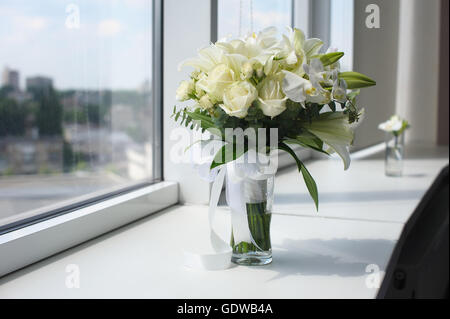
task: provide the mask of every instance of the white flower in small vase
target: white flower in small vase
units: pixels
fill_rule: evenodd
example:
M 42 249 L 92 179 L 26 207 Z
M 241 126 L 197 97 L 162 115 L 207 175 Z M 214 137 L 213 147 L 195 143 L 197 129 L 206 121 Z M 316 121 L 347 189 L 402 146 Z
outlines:
M 394 115 L 387 121 L 379 125 L 379 129 L 387 133 L 386 146 L 385 171 L 386 175 L 393 177 L 398 177 L 402 176 L 403 168 L 404 146 L 404 133 L 410 126 L 408 122 L 397 115 Z

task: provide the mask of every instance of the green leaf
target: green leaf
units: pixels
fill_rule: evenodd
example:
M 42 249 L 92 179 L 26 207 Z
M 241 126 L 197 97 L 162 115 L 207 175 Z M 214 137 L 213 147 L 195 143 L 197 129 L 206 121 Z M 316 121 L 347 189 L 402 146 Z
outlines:
M 184 113 L 188 115 L 192 120 L 196 121 L 200 121 L 200 124 L 201 128 L 206 130 L 210 128 L 214 128 L 215 127 L 214 123 L 210 117 L 206 115 L 194 112 L 185 111 Z
M 233 161 L 239 158 L 248 151 L 248 146 L 239 147 L 239 150 L 236 144 L 230 143 L 228 143 L 222 147 L 217 153 L 211 165 L 210 169 L 213 169 Z M 232 154 L 232 156 L 229 155 Z
M 337 62 L 344 56 L 344 52 L 333 52 L 329 53 L 317 56 L 315 57 L 318 57 L 322 63 L 324 67 L 327 66 L 331 65 Z
M 336 112 L 336 103 L 335 101 L 331 101 L 328 105 L 329 105 L 330 109 L 334 112 Z
M 315 205 L 318 212 L 319 206 L 318 189 L 316 183 L 305 166 L 300 160 L 295 153 L 289 146 L 284 143 L 280 143 L 279 145 L 279 149 L 280 149 L 287 152 L 288 153 L 293 157 L 297 164 L 299 170 L 302 174 L 306 185 L 309 192 L 315 204 Z
M 284 140 L 284 143 L 288 144 L 292 144 L 299 145 L 305 148 L 309 148 L 327 155 L 329 155 L 325 150 L 324 152 L 323 148 L 324 143 L 319 138 L 308 132 L 305 132 L 295 138 L 289 138 Z
M 377 82 L 367 76 L 357 72 L 344 72 L 339 74 L 339 78 L 343 80 L 345 80 L 348 89 L 355 89 L 368 87 L 375 86 Z

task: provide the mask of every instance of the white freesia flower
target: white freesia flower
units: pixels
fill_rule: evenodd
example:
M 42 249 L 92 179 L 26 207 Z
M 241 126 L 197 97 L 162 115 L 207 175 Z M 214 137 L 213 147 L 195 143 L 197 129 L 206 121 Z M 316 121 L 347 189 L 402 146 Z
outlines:
M 186 101 L 190 99 L 190 97 L 189 95 L 193 93 L 195 89 L 194 83 L 191 79 L 190 81 L 182 81 L 176 92 L 176 99 L 179 101 Z
M 272 118 L 278 116 L 286 110 L 286 102 L 288 98 L 285 95 L 282 90 L 282 73 L 280 75 L 269 77 L 262 81 L 258 87 L 259 91 L 259 96 L 257 100 L 257 104 L 259 108 L 263 111 L 264 115 L 268 116 Z
M 223 97 L 225 89 L 232 84 L 235 80 L 235 75 L 234 71 L 224 64 L 220 64 L 215 67 L 209 74 L 207 78 L 200 81 L 197 84 L 198 87 L 206 92 L 211 98 L 217 102 L 223 101 Z
M 331 93 L 323 88 L 318 81 L 317 77 L 313 77 L 308 80 L 291 72 L 287 71 L 283 71 L 285 77 L 283 83 L 283 91 L 289 99 L 295 102 L 301 103 L 310 102 L 312 103 L 327 104 L 331 101 Z
M 242 81 L 240 82 L 235 82 L 225 90 L 223 98 L 223 102 L 220 106 L 228 115 L 240 118 L 243 118 L 247 116 L 249 107 L 250 107 L 257 97 L 258 93 L 256 89 L 253 85 L 246 81 Z
M 331 73 L 325 71 L 322 62 L 318 59 L 315 58 L 310 61 L 310 64 L 306 64 L 302 67 L 308 76 L 312 85 L 312 88 L 306 92 L 307 96 L 306 102 L 309 102 L 321 104 L 328 104 L 331 100 L 331 93 L 323 88 L 320 82 L 329 82 L 331 77 Z
M 347 100 L 347 85 L 345 81 L 346 80 L 340 80 L 338 77 L 338 73 L 336 69 L 332 74 L 333 87 L 332 92 L 333 99 L 341 103 L 345 103 Z
M 205 95 L 201 97 L 198 103 L 202 109 L 203 109 L 207 110 L 213 108 L 214 105 L 208 95 Z
M 398 115 L 394 115 L 386 122 L 382 123 L 379 125 L 379 129 L 384 131 L 387 132 L 391 133 L 399 131 L 403 128 L 404 122 Z
M 242 69 L 240 75 L 241 73 L 241 78 L 242 80 L 246 80 L 250 79 L 253 75 L 254 71 L 251 63 L 249 62 L 247 62 L 243 64 Z

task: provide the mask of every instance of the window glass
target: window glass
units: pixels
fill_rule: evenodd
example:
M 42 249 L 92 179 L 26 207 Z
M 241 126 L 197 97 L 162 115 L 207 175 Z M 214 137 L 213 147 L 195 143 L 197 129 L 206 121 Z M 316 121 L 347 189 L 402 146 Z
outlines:
M 353 62 L 354 18 L 354 0 L 331 0 L 331 43 L 330 48 L 337 49 L 340 51 L 345 52 L 345 56 L 341 60 L 341 69 L 345 71 L 352 70 Z
M 292 0 L 219 0 L 218 5 L 218 35 L 219 39 L 230 36 L 235 37 L 243 36 L 251 32 L 257 32 L 267 27 L 273 26 L 277 27 L 280 32 L 284 32 L 286 27 L 292 25 Z
M 0 227 L 64 206 L 158 179 L 154 172 L 156 135 L 153 131 L 154 110 L 152 100 L 152 0 L 91 0 L 57 1 L 1 0 L 0 5 L 0 180 Z

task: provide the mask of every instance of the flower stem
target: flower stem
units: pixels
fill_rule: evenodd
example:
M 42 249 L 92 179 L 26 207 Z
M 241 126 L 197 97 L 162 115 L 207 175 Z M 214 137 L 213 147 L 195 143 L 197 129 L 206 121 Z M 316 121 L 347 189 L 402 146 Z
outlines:
M 232 233 L 231 241 L 231 245 L 235 253 L 245 254 L 250 252 L 267 251 L 271 249 L 270 232 L 271 214 L 267 212 L 266 208 L 267 202 L 262 202 L 260 203 L 246 203 L 247 214 L 247 218 L 251 235 L 253 239 L 257 246 L 252 243 L 242 242 L 236 245 L 234 238 L 234 234 Z

